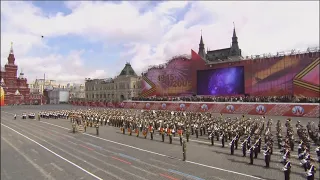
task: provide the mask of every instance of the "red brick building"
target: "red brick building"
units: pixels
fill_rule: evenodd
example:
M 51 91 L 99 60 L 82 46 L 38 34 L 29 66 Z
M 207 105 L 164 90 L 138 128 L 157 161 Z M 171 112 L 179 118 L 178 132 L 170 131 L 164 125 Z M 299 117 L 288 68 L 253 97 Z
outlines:
M 1 74 L 1 85 L 3 88 L 5 92 L 5 98 L 4 102 L 6 105 L 13 104 L 29 104 L 30 102 L 29 96 L 30 94 L 30 90 L 27 83 L 27 79 L 25 78 L 23 73 L 21 72 L 19 76 L 17 76 L 17 73 L 18 67 L 15 63 L 15 58 L 14 56 L 12 44 L 11 43 L 11 47 L 9 55 L 7 64 L 6 64 L 3 69 L 2 67 L 0 72 Z

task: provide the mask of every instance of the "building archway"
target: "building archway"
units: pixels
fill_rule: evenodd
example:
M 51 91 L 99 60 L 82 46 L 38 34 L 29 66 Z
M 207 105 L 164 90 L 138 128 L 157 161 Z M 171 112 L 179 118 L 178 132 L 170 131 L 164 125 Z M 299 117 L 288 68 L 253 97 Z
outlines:
M 120 97 L 120 101 L 124 101 L 125 99 L 124 95 L 121 95 Z

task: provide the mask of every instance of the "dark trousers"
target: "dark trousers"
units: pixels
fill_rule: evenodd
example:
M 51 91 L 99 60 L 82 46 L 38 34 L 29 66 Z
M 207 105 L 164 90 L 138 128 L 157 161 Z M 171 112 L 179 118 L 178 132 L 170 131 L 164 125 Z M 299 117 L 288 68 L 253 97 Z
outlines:
M 265 159 L 266 167 L 269 167 L 270 159 L 270 155 L 265 155 Z
M 231 147 L 231 155 L 234 155 L 234 144 L 232 144 Z
M 290 170 L 286 170 L 288 171 L 284 171 L 285 180 L 290 180 Z
M 253 158 L 254 160 L 253 156 L 253 152 L 250 152 L 250 164 L 253 164 Z

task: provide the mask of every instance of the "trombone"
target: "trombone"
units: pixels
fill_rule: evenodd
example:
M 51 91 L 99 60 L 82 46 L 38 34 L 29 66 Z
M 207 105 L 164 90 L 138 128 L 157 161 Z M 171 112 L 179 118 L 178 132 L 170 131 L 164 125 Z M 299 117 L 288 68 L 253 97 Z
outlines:
M 241 144 L 241 147 L 245 146 L 247 142 L 246 138 Z
M 313 169 L 315 168 L 314 165 L 311 165 L 310 169 L 307 170 L 306 175 L 307 176 L 312 176 L 313 174 Z
M 269 146 L 264 152 L 263 154 L 266 156 L 267 155 L 269 154 L 267 154 L 269 150 L 270 152 L 270 150 Z
M 287 171 L 291 166 L 290 161 L 288 161 L 282 169 L 283 171 Z
M 229 144 L 231 147 L 232 143 L 234 143 L 235 139 L 236 141 L 237 136 L 235 136 L 231 141 Z
M 289 151 L 290 150 L 286 150 L 285 154 L 283 156 L 283 160 L 286 160 L 287 159 L 287 155 Z

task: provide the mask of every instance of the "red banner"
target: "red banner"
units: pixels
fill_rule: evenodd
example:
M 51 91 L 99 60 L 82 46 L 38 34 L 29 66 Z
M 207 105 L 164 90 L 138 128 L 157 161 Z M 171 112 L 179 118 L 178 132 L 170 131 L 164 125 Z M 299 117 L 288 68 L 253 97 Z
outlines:
M 113 103 L 107 103 L 101 107 L 116 108 L 141 109 L 144 110 L 160 110 L 181 111 L 204 112 L 218 113 L 227 114 L 243 114 L 256 115 L 279 116 L 302 117 L 319 118 L 319 104 L 313 103 L 240 103 L 234 102 L 230 103 L 220 102 L 153 102 L 155 101 L 149 102 L 141 102 L 129 101 L 131 102 Z M 74 105 L 78 105 L 77 103 L 73 103 Z M 87 105 L 84 102 L 83 105 Z

